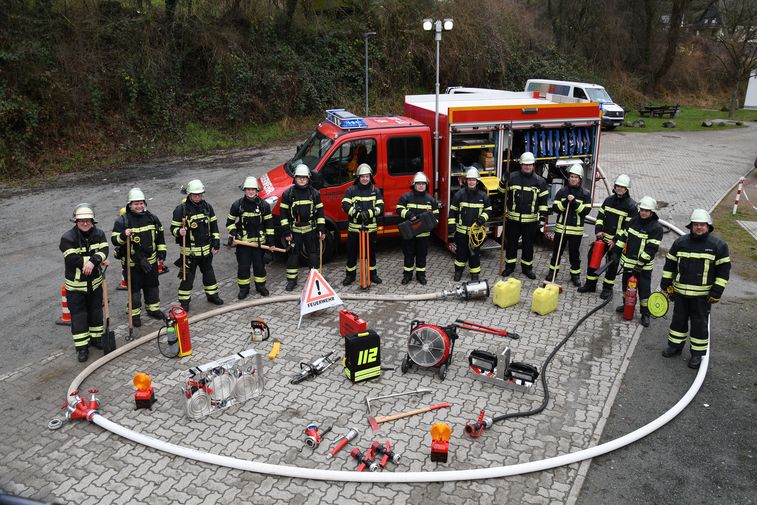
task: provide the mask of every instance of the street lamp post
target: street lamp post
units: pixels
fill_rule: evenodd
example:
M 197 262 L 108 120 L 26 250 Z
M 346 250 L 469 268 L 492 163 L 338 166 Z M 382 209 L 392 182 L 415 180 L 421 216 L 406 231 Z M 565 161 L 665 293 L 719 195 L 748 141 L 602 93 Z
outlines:
M 376 35 L 376 32 L 365 32 L 363 34 L 365 42 L 365 116 L 368 116 L 369 105 L 368 90 L 369 77 L 368 74 L 368 41 L 369 37 Z
M 434 141 L 434 176 L 435 180 L 434 189 L 438 193 L 439 163 L 439 142 L 440 138 L 439 131 L 439 100 L 440 84 L 439 80 L 440 64 L 440 44 L 442 36 L 442 31 L 448 31 L 453 29 L 453 18 L 447 18 L 443 20 L 433 20 L 429 18 L 423 20 L 423 27 L 424 31 L 430 31 L 433 29 L 435 33 L 436 49 L 436 70 L 435 93 L 435 118 Z

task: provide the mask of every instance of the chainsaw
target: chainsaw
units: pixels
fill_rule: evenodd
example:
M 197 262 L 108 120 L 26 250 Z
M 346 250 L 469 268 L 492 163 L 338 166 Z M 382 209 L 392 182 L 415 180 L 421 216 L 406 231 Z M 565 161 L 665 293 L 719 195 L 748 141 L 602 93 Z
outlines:
M 332 357 L 336 351 L 330 351 L 310 363 L 304 362 L 300 362 L 301 371 L 292 377 L 290 381 L 291 384 L 297 384 L 307 379 L 315 377 L 322 374 L 326 370 L 338 361 L 339 357 Z

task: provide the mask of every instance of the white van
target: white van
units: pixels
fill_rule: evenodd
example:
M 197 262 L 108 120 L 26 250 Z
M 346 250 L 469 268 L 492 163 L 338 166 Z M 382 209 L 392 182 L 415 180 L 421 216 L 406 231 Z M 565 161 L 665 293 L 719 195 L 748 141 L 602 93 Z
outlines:
M 526 84 L 525 91 L 530 92 L 538 91 L 540 96 L 555 101 L 560 101 L 558 97 L 567 97 L 583 102 L 596 102 L 601 104 L 602 114 L 602 125 L 608 129 L 612 129 L 623 124 L 625 113 L 623 108 L 615 104 L 603 86 L 596 84 L 577 82 L 542 79 L 529 79 Z

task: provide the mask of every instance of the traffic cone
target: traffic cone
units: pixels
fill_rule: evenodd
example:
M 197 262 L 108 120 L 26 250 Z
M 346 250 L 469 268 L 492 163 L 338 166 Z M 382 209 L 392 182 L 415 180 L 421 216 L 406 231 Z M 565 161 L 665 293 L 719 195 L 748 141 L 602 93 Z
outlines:
M 122 278 L 120 283 L 118 287 L 117 286 L 117 290 L 127 290 L 127 286 L 122 272 Z
M 68 308 L 65 284 L 61 284 L 61 292 L 62 314 L 60 319 L 56 321 L 56 325 L 71 325 L 71 317 L 70 312 Z

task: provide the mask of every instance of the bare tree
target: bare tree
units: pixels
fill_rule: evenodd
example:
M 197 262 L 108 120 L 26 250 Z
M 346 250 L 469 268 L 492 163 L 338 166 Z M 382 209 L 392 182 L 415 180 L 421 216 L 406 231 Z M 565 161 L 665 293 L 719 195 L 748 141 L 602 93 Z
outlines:
M 671 67 L 675 59 L 679 47 L 684 16 L 692 0 L 673 0 L 669 19 L 666 50 L 660 63 L 657 67 L 652 76 L 651 86 L 653 90 L 657 89 L 661 81 L 665 76 Z
M 728 81 L 732 87 L 728 118 L 733 119 L 735 110 L 739 108 L 742 86 L 749 77 L 752 70 L 757 68 L 757 0 L 721 0 L 718 4 L 720 23 L 720 28 L 715 35 L 715 39 L 723 51 L 714 53 L 724 68 Z

